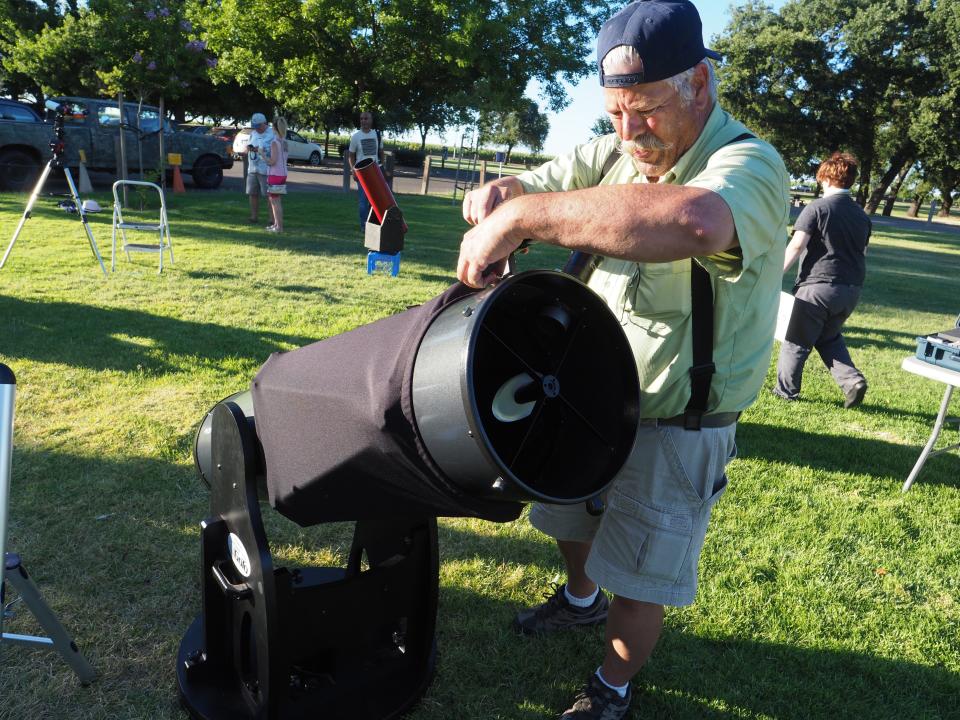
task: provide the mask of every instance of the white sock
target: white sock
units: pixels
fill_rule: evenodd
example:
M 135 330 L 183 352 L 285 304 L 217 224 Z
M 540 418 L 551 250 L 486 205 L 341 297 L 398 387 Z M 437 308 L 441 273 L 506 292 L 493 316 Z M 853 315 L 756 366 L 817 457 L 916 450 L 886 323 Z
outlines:
M 603 684 L 609 688 L 617 692 L 621 698 L 625 698 L 629 684 L 629 681 L 621 686 L 615 686 L 609 683 L 602 675 L 600 666 L 596 671 L 596 675 Z
M 591 595 L 585 598 L 580 598 L 573 595 L 569 592 L 568 586 L 564 585 L 564 594 L 569 603 L 575 607 L 584 608 L 591 606 L 597 597 L 599 592 L 599 586 L 597 586 Z

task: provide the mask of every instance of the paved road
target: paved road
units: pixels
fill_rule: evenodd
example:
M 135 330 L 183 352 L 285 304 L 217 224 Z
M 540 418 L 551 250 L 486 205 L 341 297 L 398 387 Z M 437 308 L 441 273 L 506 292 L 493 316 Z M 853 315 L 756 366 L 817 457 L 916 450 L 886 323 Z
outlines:
M 326 191 L 342 191 L 343 183 L 343 173 L 339 164 L 335 165 L 329 160 L 329 164 L 318 167 L 310 167 L 295 165 L 289 167 L 287 184 L 289 192 Z M 392 189 L 398 194 L 419 194 L 422 183 L 422 168 L 396 167 Z M 428 192 L 432 195 L 445 195 L 452 198 L 456 175 L 447 164 L 446 169 L 432 168 Z M 229 191 L 242 191 L 244 186 L 243 177 L 242 162 L 237 162 L 231 169 L 225 172 L 223 188 Z M 467 173 L 463 171 L 460 178 L 461 186 L 467 179 Z M 351 187 L 351 191 L 355 189 L 355 182 Z M 463 195 L 460 189 L 457 195 Z M 478 173 L 474 173 L 475 181 Z

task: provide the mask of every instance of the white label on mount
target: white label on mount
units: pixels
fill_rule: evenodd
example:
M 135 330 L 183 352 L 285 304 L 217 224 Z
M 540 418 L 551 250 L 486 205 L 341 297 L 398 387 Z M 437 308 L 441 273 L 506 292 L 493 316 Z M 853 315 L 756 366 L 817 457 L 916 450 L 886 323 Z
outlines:
M 242 576 L 250 578 L 251 568 L 249 557 L 245 548 L 239 537 L 235 533 L 230 533 L 227 540 L 227 544 L 231 559 L 235 567 Z

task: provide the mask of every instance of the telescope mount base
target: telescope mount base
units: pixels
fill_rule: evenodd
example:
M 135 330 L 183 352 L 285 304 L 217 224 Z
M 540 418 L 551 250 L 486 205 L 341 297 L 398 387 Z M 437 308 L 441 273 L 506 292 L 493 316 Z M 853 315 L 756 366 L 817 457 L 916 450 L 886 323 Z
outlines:
M 329 720 L 390 720 L 399 717 L 420 699 L 432 680 L 436 657 L 435 632 L 439 566 L 435 518 L 387 518 L 357 522 L 346 568 L 274 568 L 262 523 L 256 486 L 256 441 L 242 411 L 233 402 L 223 402 L 212 413 L 212 451 L 216 473 L 211 480 L 211 516 L 201 523 L 202 610 L 182 639 L 177 662 L 177 677 L 182 703 L 192 717 L 204 720 L 297 720 L 322 717 Z

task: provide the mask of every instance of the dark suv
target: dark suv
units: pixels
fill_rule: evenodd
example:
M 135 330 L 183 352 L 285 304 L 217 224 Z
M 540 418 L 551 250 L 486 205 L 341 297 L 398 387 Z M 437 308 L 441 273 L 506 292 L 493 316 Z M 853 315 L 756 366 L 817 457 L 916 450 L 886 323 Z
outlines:
M 42 122 L 42 120 L 35 110 L 28 104 L 17 101 L 6 99 L 0 99 L 0 121 Z
M 155 170 L 159 164 L 159 138 L 162 131 L 164 152 L 180 156 L 181 170 L 200 188 L 216 188 L 221 184 L 224 170 L 233 166 L 232 148 L 220 140 L 205 135 L 177 131 L 169 120 L 161 118 L 158 108 L 130 102 L 124 104 L 123 113 L 114 100 L 71 97 L 50 98 L 62 108 L 65 149 L 61 160 L 67 167 L 78 168 L 83 150 L 87 169 L 116 173 L 118 140 L 122 131 L 125 139 L 128 171 L 138 172 L 141 158 L 145 170 Z M 0 122 L 0 190 L 19 192 L 27 190 L 35 181 L 50 156 L 50 142 L 56 130 L 50 118 L 40 123 L 34 112 L 29 119 Z

